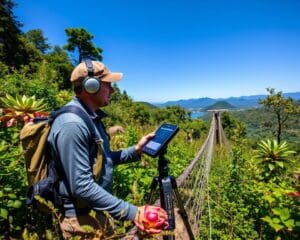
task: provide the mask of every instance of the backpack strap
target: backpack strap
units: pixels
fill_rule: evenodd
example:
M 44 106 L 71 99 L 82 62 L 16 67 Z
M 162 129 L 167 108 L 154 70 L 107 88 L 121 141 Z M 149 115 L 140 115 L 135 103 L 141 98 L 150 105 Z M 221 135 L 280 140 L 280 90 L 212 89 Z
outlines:
M 96 143 L 97 147 L 97 160 L 96 164 L 93 165 L 93 173 L 95 180 L 99 180 L 100 175 L 102 166 L 103 159 L 102 158 L 102 151 L 104 151 L 103 144 L 103 139 L 99 136 L 98 138 L 95 129 L 94 124 L 87 113 L 79 107 L 74 105 L 67 105 L 55 111 L 54 111 L 50 114 L 49 121 L 50 125 L 51 125 L 56 117 L 61 114 L 66 113 L 73 113 L 79 116 L 85 123 L 88 128 L 91 135 L 92 140 Z
M 52 124 L 56 117 L 64 113 L 73 113 L 80 117 L 85 123 L 88 128 L 91 135 L 92 139 L 96 141 L 98 139 L 96 134 L 94 124 L 87 113 L 79 107 L 74 105 L 68 105 L 52 112 L 51 113 L 49 118 L 50 124 Z

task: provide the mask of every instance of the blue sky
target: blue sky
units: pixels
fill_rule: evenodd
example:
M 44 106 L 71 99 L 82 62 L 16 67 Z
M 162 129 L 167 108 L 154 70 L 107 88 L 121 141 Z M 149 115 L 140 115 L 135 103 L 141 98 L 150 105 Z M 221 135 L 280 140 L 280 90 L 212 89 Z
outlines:
M 39 28 L 43 30 L 51 45 L 66 45 L 66 37 L 64 29 L 73 27 L 84 28 L 93 35 L 95 45 L 103 48 L 103 62 L 113 71 L 119 71 L 124 73 L 124 77 L 118 84 L 121 90 L 125 90 L 135 101 L 163 102 L 169 100 L 174 100 L 207 97 L 217 98 L 221 97 L 240 96 L 259 94 L 266 94 L 266 87 L 272 87 L 279 91 L 288 92 L 300 91 L 300 0 L 180 0 L 111 0 L 107 1 L 95 0 L 84 1 L 70 0 L 16 0 L 18 5 L 15 9 L 14 14 L 23 25 L 22 31 Z

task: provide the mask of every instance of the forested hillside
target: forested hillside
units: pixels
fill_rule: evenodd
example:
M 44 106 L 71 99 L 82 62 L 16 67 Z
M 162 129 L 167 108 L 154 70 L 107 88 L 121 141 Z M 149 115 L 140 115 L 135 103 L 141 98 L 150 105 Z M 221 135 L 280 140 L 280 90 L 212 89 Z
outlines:
M 203 109 L 205 111 L 219 109 L 226 109 L 230 110 L 231 109 L 235 109 L 236 107 L 232 105 L 225 101 L 219 101 L 215 103 L 214 104 L 207 107 Z
M 268 95 L 261 103 L 261 109 L 233 113 L 224 111 L 221 116 L 222 124 L 231 149 L 227 155 L 222 146 L 218 146 L 211 168 L 204 211 L 199 223 L 201 227 L 198 239 L 300 239 L 300 219 L 299 198 L 300 194 L 299 103 L 283 96 L 281 92 L 277 92 L 273 89 L 268 89 Z M 93 36 L 84 29 L 76 28 L 65 29 L 67 40 L 64 46 L 52 46 L 44 35 L 42 29 L 34 29 L 23 33 L 20 28 L 22 19 L 14 18 L 14 0 L 3 0 L 0 5 L 0 154 L 0 239 L 61 239 L 59 228 L 60 214 L 50 202 L 43 204 L 52 210 L 50 214 L 46 214 L 25 205 L 27 186 L 26 166 L 19 137 L 20 131 L 24 124 L 34 117 L 44 115 L 68 102 L 74 96 L 68 79 L 72 70 L 81 59 L 87 57 L 101 61 L 105 56 L 105 50 L 93 44 Z M 127 94 L 126 89 L 121 90 L 118 85 L 113 85 L 115 91 L 111 99 L 111 105 L 103 109 L 109 114 L 105 120 L 106 128 L 117 125 L 124 127 L 124 133 L 118 133 L 111 136 L 112 149 L 119 149 L 132 145 L 144 134 L 155 130 L 162 122 L 176 123 L 181 129 L 169 145 L 167 153 L 170 174 L 177 178 L 196 155 L 207 135 L 210 125 L 210 120 L 192 119 L 189 112 L 179 106 L 171 106 L 159 108 L 147 103 L 133 101 L 132 97 Z M 141 162 L 118 166 L 114 174 L 114 182 L 113 191 L 117 196 L 137 205 L 145 204 L 153 177 L 157 175 L 157 160 L 144 155 Z M 134 225 L 130 222 L 116 222 L 116 240 Z M 76 51 L 79 59 L 71 59 L 69 54 Z M 97 239 L 107 239 L 105 233 Z M 79 45 L 86 47 L 80 50 Z
M 260 139 L 267 138 L 273 138 L 276 126 L 276 117 L 274 113 L 271 113 L 264 108 L 260 109 L 251 109 L 243 111 L 235 111 L 231 112 L 232 116 L 238 119 L 246 125 L 247 131 L 247 137 L 255 143 Z M 283 139 L 287 140 L 289 143 L 293 145 L 293 148 L 299 152 L 300 140 L 300 122 L 299 115 L 296 114 L 287 119 L 288 120 L 284 123 L 283 134 Z M 299 105 L 299 101 L 297 104 Z

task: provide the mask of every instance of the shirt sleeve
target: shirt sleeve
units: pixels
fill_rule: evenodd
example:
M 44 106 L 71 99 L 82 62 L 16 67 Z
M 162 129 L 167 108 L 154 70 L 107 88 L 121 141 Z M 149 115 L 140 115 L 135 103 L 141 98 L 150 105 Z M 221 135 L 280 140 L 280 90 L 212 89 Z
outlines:
M 95 182 L 92 173 L 92 166 L 90 158 L 89 147 L 90 140 L 89 137 L 89 132 L 86 126 L 80 122 L 69 122 L 61 125 L 55 136 L 55 145 L 65 173 L 66 179 L 72 195 L 84 201 L 92 208 L 97 211 L 106 211 L 110 213 L 113 218 L 123 220 L 127 219 L 133 221 L 137 211 L 137 207 L 114 196 L 108 192 Z M 130 155 L 134 155 L 133 150 L 128 150 L 120 154 L 122 159 L 130 158 Z
M 136 161 L 139 161 L 141 158 L 140 154 L 137 153 L 134 146 L 131 146 L 131 147 L 118 151 L 112 151 L 111 154 L 112 159 L 115 165 L 119 164 L 128 163 Z

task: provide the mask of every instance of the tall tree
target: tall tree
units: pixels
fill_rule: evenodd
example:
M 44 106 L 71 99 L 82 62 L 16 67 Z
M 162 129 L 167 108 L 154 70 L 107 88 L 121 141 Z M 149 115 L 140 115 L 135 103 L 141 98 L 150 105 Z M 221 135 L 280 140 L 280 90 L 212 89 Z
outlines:
M 64 47 L 65 49 L 69 51 L 74 52 L 77 50 L 78 58 L 78 63 L 82 61 L 84 58 L 88 58 L 97 60 L 101 61 L 102 59 L 102 49 L 98 47 L 95 47 L 92 41 L 94 37 L 94 36 L 87 32 L 85 29 L 81 28 L 67 28 L 69 29 L 65 29 L 66 34 L 68 38 L 67 41 L 68 42 Z
M 44 53 L 51 48 L 50 44 L 48 44 L 48 39 L 43 36 L 43 31 L 40 29 L 31 29 L 33 30 L 29 30 L 26 34 L 25 32 L 25 37 L 39 50 L 43 53 Z
M 1 0 L 0 5 L 0 60 L 9 66 L 13 66 L 20 65 L 21 61 L 19 48 L 22 43 L 19 38 L 21 34 L 20 26 L 22 26 L 20 22 L 18 22 L 13 14 L 13 8 L 15 7 L 15 3 L 11 0 Z
M 69 57 L 67 51 L 56 45 L 56 46 L 53 47 L 52 51 L 48 53 L 45 57 L 51 68 L 52 69 L 56 71 L 59 75 L 60 80 L 58 80 L 59 85 L 59 89 L 69 89 L 71 88 L 71 84 L 69 80 L 73 67 L 71 63 L 70 62 Z
M 34 71 L 36 63 L 40 61 L 42 57 L 40 52 L 24 35 L 20 29 L 22 25 L 19 21 L 17 21 L 13 13 L 13 9 L 16 5 L 13 0 L 1 0 L 0 3 L 0 61 L 13 69 L 15 68 L 19 68 L 23 65 L 28 65 L 31 71 Z
M 231 113 L 227 112 L 223 112 L 221 116 L 221 118 L 222 126 L 225 132 L 228 139 L 236 143 L 241 142 L 245 137 L 247 133 L 245 124 L 238 119 L 234 117 Z
M 291 115 L 300 113 L 300 109 L 292 98 L 284 98 L 281 91 L 277 92 L 276 93 L 274 88 L 267 88 L 268 93 L 269 91 L 269 97 L 268 95 L 266 99 L 260 101 L 261 104 L 268 110 L 274 114 L 275 114 L 275 117 L 274 122 L 277 124 L 269 124 L 272 126 L 276 125 L 275 126 L 275 135 L 276 133 L 277 142 L 280 143 L 281 141 L 282 135 L 282 131 L 284 128 L 287 121 Z

